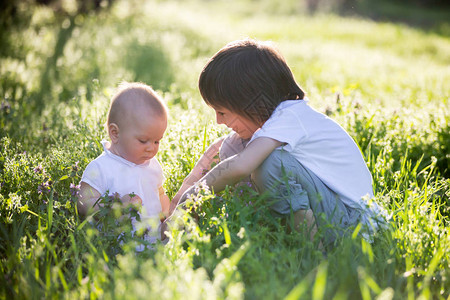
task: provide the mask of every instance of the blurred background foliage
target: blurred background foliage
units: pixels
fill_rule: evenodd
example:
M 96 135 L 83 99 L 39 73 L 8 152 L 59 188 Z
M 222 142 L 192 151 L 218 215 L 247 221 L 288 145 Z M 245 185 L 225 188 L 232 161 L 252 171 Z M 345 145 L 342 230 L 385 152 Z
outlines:
M 45 149 L 42 137 L 59 130 L 63 123 L 54 119 L 51 110 L 64 109 L 63 117 L 73 113 L 74 103 L 84 99 L 91 103 L 94 99 L 94 90 L 103 91 L 114 86 L 122 80 L 148 82 L 184 108 L 190 107 L 182 98 L 198 105 L 197 77 L 205 60 L 228 41 L 248 36 L 275 41 L 287 58 L 296 78 L 319 108 L 323 111 L 336 109 L 337 97 L 363 105 L 366 111 L 384 110 L 383 115 L 389 113 L 402 114 L 405 108 L 428 105 L 431 101 L 436 107 L 429 111 L 431 124 L 440 124 L 447 119 L 432 118 L 434 109 L 448 106 L 448 90 L 450 55 L 448 44 L 450 11 L 448 2 L 436 0 L 392 1 L 341 0 L 331 1 L 318 0 L 258 1 L 243 0 L 227 1 L 130 1 L 126 2 L 69 0 L 59 1 L 2 1 L 0 59 L 2 110 L 0 128 L 3 134 L 31 145 L 38 143 Z M 410 147 L 426 150 L 427 162 L 439 151 L 447 149 L 447 137 L 445 128 L 432 135 L 425 135 L 426 143 L 417 138 L 417 145 L 410 140 L 414 135 L 408 135 L 409 143 L 401 143 L 400 152 Z M 448 172 L 448 157 L 439 157 L 438 164 L 443 172 Z M 420 158 L 422 151 L 411 151 L 415 159 Z M 30 126 L 40 130 L 27 130 Z M 361 144 L 370 144 L 369 139 Z

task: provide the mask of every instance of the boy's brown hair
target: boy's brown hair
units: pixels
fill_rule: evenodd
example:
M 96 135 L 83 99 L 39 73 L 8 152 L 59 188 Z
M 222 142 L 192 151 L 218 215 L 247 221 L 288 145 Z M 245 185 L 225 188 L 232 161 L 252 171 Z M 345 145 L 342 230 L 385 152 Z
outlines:
M 225 108 L 249 119 L 261 125 L 269 118 L 280 102 L 287 100 L 304 99 L 305 93 L 297 84 L 290 69 L 281 53 L 272 44 L 249 39 L 231 42 L 217 52 L 208 62 L 202 71 L 199 80 L 199 90 L 205 102 L 214 108 Z

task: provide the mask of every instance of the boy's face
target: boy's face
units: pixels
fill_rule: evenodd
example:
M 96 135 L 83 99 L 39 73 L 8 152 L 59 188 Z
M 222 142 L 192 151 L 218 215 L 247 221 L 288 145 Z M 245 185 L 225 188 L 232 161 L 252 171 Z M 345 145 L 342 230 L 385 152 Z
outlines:
M 127 120 L 119 129 L 116 140 L 113 142 L 113 146 L 118 155 L 127 160 L 136 164 L 143 164 L 155 156 L 159 149 L 160 140 L 162 139 L 167 126 L 167 120 L 165 117 L 155 116 L 149 116 L 145 117 L 138 117 L 134 120 Z
M 249 119 L 239 115 L 225 108 L 213 107 L 215 111 L 216 115 L 216 120 L 218 124 L 225 124 L 229 128 L 233 129 L 242 139 L 247 139 L 251 138 L 255 131 L 261 127 L 253 121 Z

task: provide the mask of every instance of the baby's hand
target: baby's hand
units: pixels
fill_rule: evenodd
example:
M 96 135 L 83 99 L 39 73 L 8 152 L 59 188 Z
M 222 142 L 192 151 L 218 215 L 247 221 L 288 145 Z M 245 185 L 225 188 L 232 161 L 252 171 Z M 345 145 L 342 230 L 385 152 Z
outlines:
M 133 193 L 125 195 L 122 198 L 121 196 L 121 201 L 123 205 L 127 205 L 130 204 L 136 207 L 141 207 L 142 205 L 142 199 L 137 195 Z
M 168 238 L 167 237 L 165 233 L 167 230 L 168 228 L 166 220 L 167 222 L 166 218 L 165 220 L 162 220 L 160 229 L 161 229 L 161 241 L 163 241 Z
M 132 197 L 130 193 L 130 199 L 131 197 L 130 203 L 134 205 L 141 206 L 142 206 L 142 200 L 138 195 L 132 194 L 133 195 Z

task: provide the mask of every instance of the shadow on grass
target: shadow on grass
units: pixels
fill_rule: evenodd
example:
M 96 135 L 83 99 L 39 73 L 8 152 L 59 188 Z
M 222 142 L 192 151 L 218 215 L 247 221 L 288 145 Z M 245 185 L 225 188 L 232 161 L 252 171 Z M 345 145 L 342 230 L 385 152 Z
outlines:
M 356 0 L 343 0 L 338 9 L 340 14 L 345 15 L 349 15 L 360 16 L 371 19 L 378 22 L 388 22 L 399 23 L 445 37 L 450 37 L 450 2 L 441 1 L 437 0 L 433 1 L 426 1 L 416 0 L 412 1 L 400 0 L 394 1 L 382 0 L 376 1 L 364 0 L 360 1 Z

